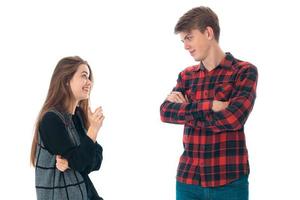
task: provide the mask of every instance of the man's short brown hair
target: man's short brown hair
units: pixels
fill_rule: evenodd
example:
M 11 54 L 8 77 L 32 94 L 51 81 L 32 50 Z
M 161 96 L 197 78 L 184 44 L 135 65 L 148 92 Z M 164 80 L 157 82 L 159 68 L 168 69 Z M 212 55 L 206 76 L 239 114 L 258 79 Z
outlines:
M 212 28 L 214 33 L 214 36 L 217 42 L 219 41 L 220 30 L 218 17 L 217 16 L 209 7 L 199 6 L 201 7 L 197 7 L 190 10 L 181 17 L 177 23 L 175 27 L 174 31 L 176 34 L 180 32 L 189 32 L 193 29 L 198 29 L 199 31 L 203 33 L 208 26 Z

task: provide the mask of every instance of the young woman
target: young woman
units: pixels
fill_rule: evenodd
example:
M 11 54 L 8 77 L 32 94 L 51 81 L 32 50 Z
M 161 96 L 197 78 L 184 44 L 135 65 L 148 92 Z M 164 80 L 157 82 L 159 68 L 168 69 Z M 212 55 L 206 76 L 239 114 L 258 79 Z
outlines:
M 65 57 L 59 61 L 53 73 L 47 97 L 38 116 L 31 152 L 31 162 L 35 167 L 36 189 L 38 200 L 58 199 L 61 200 L 101 200 L 88 175 L 92 171 L 99 170 L 102 160 L 102 148 L 97 142 L 98 133 L 104 119 L 101 106 L 93 112 L 89 108 L 89 97 L 93 81 L 92 72 L 88 63 L 77 56 L 74 57 Z

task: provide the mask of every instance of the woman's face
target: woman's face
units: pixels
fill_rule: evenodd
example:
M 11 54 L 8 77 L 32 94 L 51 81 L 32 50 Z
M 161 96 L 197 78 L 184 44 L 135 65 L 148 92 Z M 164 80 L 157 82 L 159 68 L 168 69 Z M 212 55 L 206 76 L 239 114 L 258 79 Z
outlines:
M 92 83 L 90 79 L 89 80 L 90 72 L 88 66 L 85 64 L 81 64 L 78 68 L 76 72 L 70 81 L 70 84 L 71 90 L 74 96 L 76 101 L 79 101 L 90 98 L 89 97 L 92 86 Z

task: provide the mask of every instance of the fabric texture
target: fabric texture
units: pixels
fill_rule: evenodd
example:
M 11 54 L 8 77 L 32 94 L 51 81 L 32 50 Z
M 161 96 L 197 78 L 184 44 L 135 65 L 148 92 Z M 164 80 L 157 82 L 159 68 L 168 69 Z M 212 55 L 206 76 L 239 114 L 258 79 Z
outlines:
M 97 170 L 100 168 L 102 160 L 102 148 L 98 143 L 94 143 L 86 134 L 80 114 L 80 110 L 76 109 L 75 115 L 64 113 L 52 108 L 44 116 L 41 122 L 36 157 L 36 185 L 37 199 L 62 199 L 60 200 L 69 199 L 102 199 L 98 195 L 88 175 L 91 171 Z M 69 166 L 70 168 L 63 172 L 56 169 L 56 155 L 61 155 L 68 160 Z
M 176 182 L 176 200 L 248 200 L 249 196 L 249 191 L 248 176 L 242 176 L 241 178 L 230 183 L 224 186 L 216 187 L 205 187 L 205 188 L 198 185 L 187 184 L 179 182 Z
M 216 68 L 210 71 L 206 70 L 203 64 L 192 66 L 187 68 L 180 73 L 175 87 L 172 91 L 178 91 L 187 96 L 189 101 L 188 103 L 173 103 L 167 100 L 163 102 L 160 108 L 161 120 L 168 123 L 184 124 L 183 143 L 184 151 L 180 158 L 177 173 L 177 181 L 188 184 L 200 185 L 203 187 L 218 187 L 229 183 L 240 178 L 241 176 L 249 174 L 248 152 L 246 146 L 244 130 L 244 125 L 253 107 L 256 96 L 256 88 L 258 75 L 256 67 L 250 63 L 239 60 L 233 57 L 230 53 L 226 53 L 225 57 Z M 217 112 L 212 112 L 212 100 L 229 101 L 228 107 L 224 110 Z

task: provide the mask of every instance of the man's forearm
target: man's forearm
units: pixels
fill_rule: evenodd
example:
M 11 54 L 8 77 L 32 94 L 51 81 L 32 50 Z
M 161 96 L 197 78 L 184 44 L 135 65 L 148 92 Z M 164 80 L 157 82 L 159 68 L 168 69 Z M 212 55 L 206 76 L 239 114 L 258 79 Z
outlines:
M 174 103 L 167 100 L 161 105 L 160 110 L 161 120 L 168 123 L 183 124 L 187 123 L 188 121 L 201 120 L 205 120 L 204 116 L 206 112 L 207 111 L 211 110 L 212 106 L 212 101 L 207 100 L 201 101 L 203 102 L 183 103 Z

